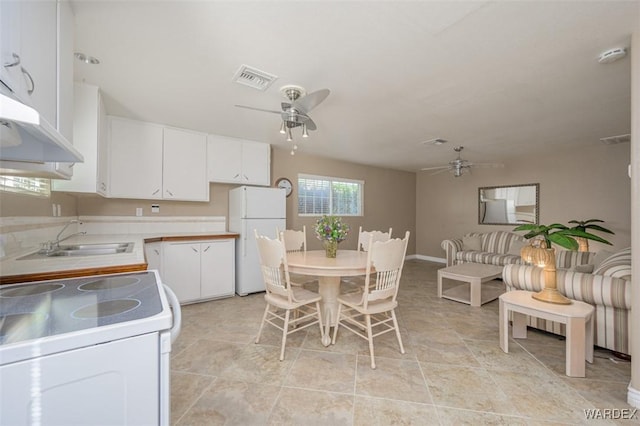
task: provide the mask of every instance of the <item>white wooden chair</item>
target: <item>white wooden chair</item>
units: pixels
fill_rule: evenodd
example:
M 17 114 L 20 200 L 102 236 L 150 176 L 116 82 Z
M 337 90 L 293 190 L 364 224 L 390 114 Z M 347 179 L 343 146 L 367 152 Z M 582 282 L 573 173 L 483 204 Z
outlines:
M 338 330 L 341 327 L 347 329 L 368 341 L 371 359 L 371 368 L 375 370 L 374 345 L 374 338 L 390 331 L 395 331 L 401 354 L 405 353 L 395 313 L 397 305 L 397 296 L 410 232 L 407 231 L 404 239 L 391 239 L 385 242 L 374 242 L 371 235 L 368 247 L 368 255 L 364 291 L 359 293 L 340 294 L 337 299 L 339 303 L 338 314 L 338 322 L 333 332 L 332 343 L 335 344 Z M 371 275 L 375 274 L 375 283 Z
M 318 323 L 323 338 L 324 331 L 320 307 L 321 296 L 304 288 L 291 285 L 284 243 L 278 239 L 270 239 L 260 235 L 254 230 L 256 237 L 262 272 L 266 290 L 265 299 L 267 303 L 255 343 L 259 343 L 264 324 L 268 323 L 282 331 L 282 340 L 280 360 L 281 362 L 284 358 L 287 335 Z M 291 311 L 295 312 L 294 318 L 291 318 Z
M 371 236 L 373 238 L 373 242 L 380 241 L 387 241 L 391 238 L 392 232 L 392 228 L 390 227 L 388 232 L 378 231 L 379 230 L 367 231 L 363 231 L 361 225 L 359 228 L 357 251 L 367 251 Z
M 301 231 L 292 230 L 288 229 L 280 231 L 276 228 L 278 236 L 284 244 L 287 253 L 298 252 L 306 252 L 307 248 L 306 239 L 306 226 L 303 226 Z M 314 283 L 316 279 L 310 276 L 303 275 L 292 273 L 291 275 L 291 284 L 294 286 L 301 286 Z

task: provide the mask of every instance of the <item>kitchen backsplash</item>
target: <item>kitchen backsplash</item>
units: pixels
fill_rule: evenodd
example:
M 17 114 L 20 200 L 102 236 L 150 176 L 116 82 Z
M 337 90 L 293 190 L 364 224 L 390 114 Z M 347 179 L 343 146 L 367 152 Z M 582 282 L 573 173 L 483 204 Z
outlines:
M 85 232 L 89 234 L 159 234 L 157 235 L 180 233 L 222 232 L 226 231 L 226 218 L 222 216 L 137 217 L 131 216 L 81 216 L 77 217 L 0 217 L 0 258 L 30 249 L 37 249 L 42 242 L 54 240 L 63 227 L 72 220 L 78 220 L 78 223 L 72 223 L 65 231 L 62 237 L 78 232 Z

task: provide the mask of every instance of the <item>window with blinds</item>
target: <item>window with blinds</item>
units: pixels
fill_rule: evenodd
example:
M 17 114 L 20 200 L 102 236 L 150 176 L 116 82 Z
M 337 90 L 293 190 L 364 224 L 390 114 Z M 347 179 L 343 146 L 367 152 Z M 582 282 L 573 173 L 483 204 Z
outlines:
M 0 191 L 44 197 L 48 197 L 50 194 L 50 179 L 21 177 L 19 176 L 10 176 L 0 175 Z
M 309 216 L 331 215 L 352 216 L 361 216 L 363 213 L 363 192 L 364 182 L 362 181 L 344 179 L 300 174 L 298 177 L 298 214 Z

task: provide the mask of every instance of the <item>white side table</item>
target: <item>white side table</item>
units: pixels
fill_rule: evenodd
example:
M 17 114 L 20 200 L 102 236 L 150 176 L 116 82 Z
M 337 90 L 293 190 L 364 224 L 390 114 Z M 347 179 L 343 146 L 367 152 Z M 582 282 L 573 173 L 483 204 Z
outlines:
M 593 364 L 593 319 L 594 307 L 584 302 L 574 301 L 569 305 L 556 304 L 539 301 L 530 297 L 534 292 L 524 291 L 513 291 L 502 294 L 499 298 L 499 322 L 500 348 L 508 354 L 508 332 L 509 312 L 513 312 L 513 338 L 527 338 L 526 314 L 531 316 L 566 324 L 566 375 L 572 377 L 585 377 L 585 360 Z

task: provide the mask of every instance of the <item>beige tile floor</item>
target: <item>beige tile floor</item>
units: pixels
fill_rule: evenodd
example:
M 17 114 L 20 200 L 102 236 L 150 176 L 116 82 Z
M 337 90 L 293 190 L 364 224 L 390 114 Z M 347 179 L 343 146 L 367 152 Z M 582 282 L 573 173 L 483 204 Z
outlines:
M 284 361 L 278 362 L 280 335 L 272 326 L 266 329 L 259 345 L 254 342 L 265 304 L 262 294 L 212 301 L 183 307 L 184 323 L 182 333 L 174 345 L 172 354 L 171 417 L 174 425 L 374 425 L 549 424 L 610 424 L 605 420 L 587 420 L 585 409 L 632 409 L 626 403 L 626 391 L 630 378 L 630 363 L 615 359 L 607 350 L 596 350 L 594 363 L 587 365 L 587 378 L 569 378 L 564 375 L 564 341 L 557 336 L 530 330 L 527 340 L 511 340 L 509 354 L 502 353 L 498 344 L 498 301 L 477 308 L 436 297 L 436 272 L 443 264 L 414 260 L 406 262 L 399 294 L 398 316 L 406 354 L 400 355 L 393 332 L 380 337 L 375 342 L 377 369 L 371 370 L 367 343 L 362 339 L 345 331 L 339 333 L 336 344 L 326 348 L 321 345 L 319 329 L 311 327 L 289 337 Z M 619 424 L 640 423 L 638 419 L 631 421 L 617 420 Z

